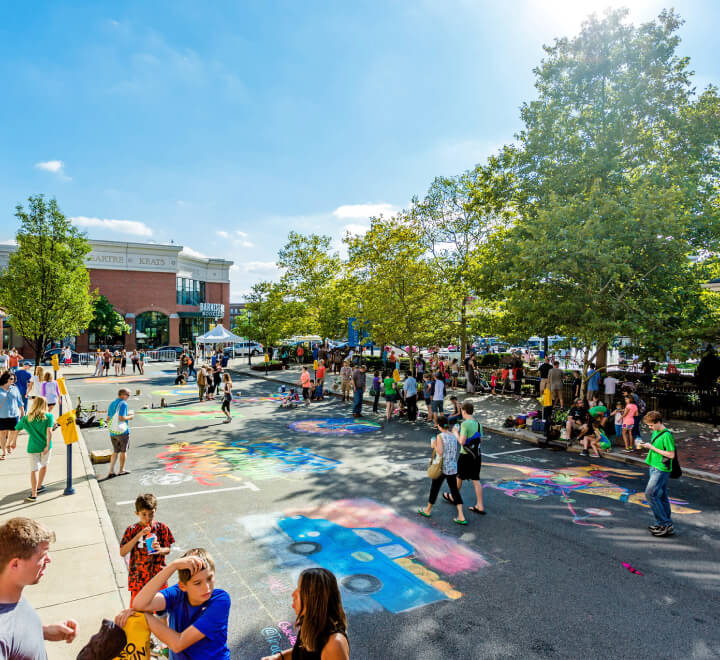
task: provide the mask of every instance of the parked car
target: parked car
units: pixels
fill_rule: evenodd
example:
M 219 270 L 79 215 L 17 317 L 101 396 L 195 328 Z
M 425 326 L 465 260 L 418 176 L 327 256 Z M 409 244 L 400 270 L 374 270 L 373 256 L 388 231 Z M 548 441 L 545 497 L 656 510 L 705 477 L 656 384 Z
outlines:
M 246 342 L 238 342 L 224 349 L 224 353 L 229 356 L 235 356 L 242 355 L 246 356 L 249 354 L 253 357 L 263 353 L 263 345 L 257 342 L 248 341 Z
M 63 363 L 63 349 L 57 347 L 45 351 L 42 360 L 42 364 L 47 365 L 51 364 L 51 355 L 57 355 L 60 362 Z M 72 364 L 78 364 L 80 360 L 79 354 L 72 350 Z

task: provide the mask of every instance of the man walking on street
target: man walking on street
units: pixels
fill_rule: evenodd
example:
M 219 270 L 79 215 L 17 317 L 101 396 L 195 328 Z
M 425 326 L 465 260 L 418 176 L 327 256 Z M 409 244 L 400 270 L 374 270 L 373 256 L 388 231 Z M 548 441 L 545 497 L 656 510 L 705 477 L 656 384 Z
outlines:
M 417 416 L 417 380 L 412 376 L 412 371 L 408 369 L 406 378 L 403 385 L 403 388 L 405 403 L 407 410 L 407 419 L 412 422 L 416 420 Z
M 341 386 L 342 402 L 344 403 L 350 399 L 350 393 L 352 386 L 352 375 L 353 373 L 349 362 L 345 360 L 340 371 L 341 381 Z
M 366 385 L 366 370 L 365 366 L 357 366 L 353 371 L 352 378 L 354 389 L 353 412 L 353 417 L 360 417 L 361 413 L 363 398 Z
M 0 658 L 40 660 L 47 657 L 44 641 L 64 641 L 70 644 L 76 637 L 78 625 L 75 620 L 69 619 L 61 623 L 43 625 L 40 618 L 22 594 L 24 587 L 38 583 L 51 560 L 49 554 L 50 543 L 55 541 L 55 534 L 30 518 L 17 517 L 9 520 L 0 527 Z
M 129 443 L 129 422 L 135 415 L 129 411 L 127 402 L 130 396 L 130 391 L 125 388 L 121 388 L 118 392 L 118 397 L 108 406 L 108 419 L 112 420 L 117 412 L 118 425 L 113 429 L 112 422 L 109 430 L 111 443 L 113 448 L 107 479 L 115 478 L 115 464 L 119 456 L 119 470 L 118 475 L 124 475 L 129 473 L 125 469 L 126 455 Z

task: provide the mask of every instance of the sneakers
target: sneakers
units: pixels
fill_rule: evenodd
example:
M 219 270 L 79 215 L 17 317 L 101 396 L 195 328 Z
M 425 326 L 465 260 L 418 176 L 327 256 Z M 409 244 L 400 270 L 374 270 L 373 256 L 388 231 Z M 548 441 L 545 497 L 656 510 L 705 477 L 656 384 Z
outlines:
M 580 453 L 580 455 L 585 456 L 589 456 L 589 451 L 585 449 L 583 449 Z
M 655 524 L 657 525 L 650 525 L 648 526 L 648 530 L 653 533 L 661 529 L 663 527 L 660 525 Z
M 37 501 L 37 496 L 35 496 L 29 495 L 31 496 L 27 496 L 24 501 L 29 503 Z
M 664 526 L 659 526 L 658 530 L 651 530 L 651 532 L 654 536 L 659 537 L 670 536 L 674 534 L 674 529 L 672 524 Z

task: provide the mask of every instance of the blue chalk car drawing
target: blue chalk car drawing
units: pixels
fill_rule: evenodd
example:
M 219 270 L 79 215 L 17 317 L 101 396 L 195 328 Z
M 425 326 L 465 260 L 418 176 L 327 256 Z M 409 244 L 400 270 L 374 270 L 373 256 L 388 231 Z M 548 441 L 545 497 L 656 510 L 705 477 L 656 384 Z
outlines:
M 289 559 L 293 554 L 299 560 L 297 564 L 304 563 L 308 560 L 333 572 L 342 588 L 356 596 L 365 596 L 371 598 L 388 611 L 396 613 L 447 599 L 446 594 L 421 580 L 393 560 L 414 555 L 414 548 L 403 539 L 382 528 L 348 528 L 324 519 L 316 519 L 298 515 L 279 519 L 278 526 L 293 541 L 287 547 L 283 559 Z

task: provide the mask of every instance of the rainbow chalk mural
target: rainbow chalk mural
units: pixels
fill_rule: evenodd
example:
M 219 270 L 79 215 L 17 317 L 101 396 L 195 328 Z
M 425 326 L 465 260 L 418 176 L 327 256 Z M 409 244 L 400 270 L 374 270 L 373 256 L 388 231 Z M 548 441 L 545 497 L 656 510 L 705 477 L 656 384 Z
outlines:
M 172 386 L 151 391 L 153 395 L 164 396 L 187 396 L 198 395 L 198 385 L 180 385 L 176 386 Z
M 225 416 L 220 409 L 221 400 L 191 404 L 183 406 L 175 406 L 163 408 L 154 408 L 138 410 L 136 414 L 140 415 L 148 421 L 166 423 L 171 422 L 202 420 L 225 419 Z M 242 418 L 242 414 L 233 411 L 233 417 Z
M 255 481 L 276 478 L 301 479 L 307 474 L 332 470 L 341 465 L 340 461 L 317 454 L 306 448 L 273 438 L 256 441 L 237 440 L 231 441 L 209 440 L 195 444 L 184 442 L 171 445 L 156 456 L 164 466 L 166 475 L 158 475 L 157 484 L 193 479 L 203 486 L 219 486 L 222 479 L 237 481 L 251 480 Z
M 576 493 L 600 496 L 649 508 L 649 504 L 645 501 L 644 494 L 611 482 L 610 477 L 628 478 L 641 476 L 645 473 L 632 470 L 594 465 L 553 469 L 545 469 L 513 464 L 507 464 L 484 462 L 484 467 L 502 468 L 520 473 L 520 477 L 512 479 L 497 479 L 485 481 L 483 487 L 498 490 L 508 496 L 528 501 L 533 501 L 552 496 L 558 496 L 567 506 L 574 523 L 587 526 L 604 527 L 593 519 L 613 515 L 607 509 L 587 508 L 584 514 L 579 513 L 573 505 L 576 501 L 569 496 Z M 686 501 L 670 498 L 673 513 L 683 515 L 699 513 L 700 511 L 686 506 Z
M 489 563 L 484 557 L 457 540 L 398 514 L 394 510 L 371 499 L 360 498 L 339 500 L 311 509 L 292 509 L 281 513 L 252 515 L 239 518 L 239 522 L 259 546 L 273 557 L 276 566 L 275 581 L 279 584 L 295 584 L 299 573 L 306 568 L 320 566 L 332 571 L 340 583 L 345 609 L 354 612 L 389 611 L 395 614 L 444 600 L 461 598 L 462 594 L 444 578 L 489 567 Z
M 303 433 L 308 433 L 326 435 L 344 435 L 368 433 L 378 431 L 383 428 L 381 424 L 363 419 L 351 418 L 326 418 L 301 420 L 290 423 L 288 426 L 291 430 Z

